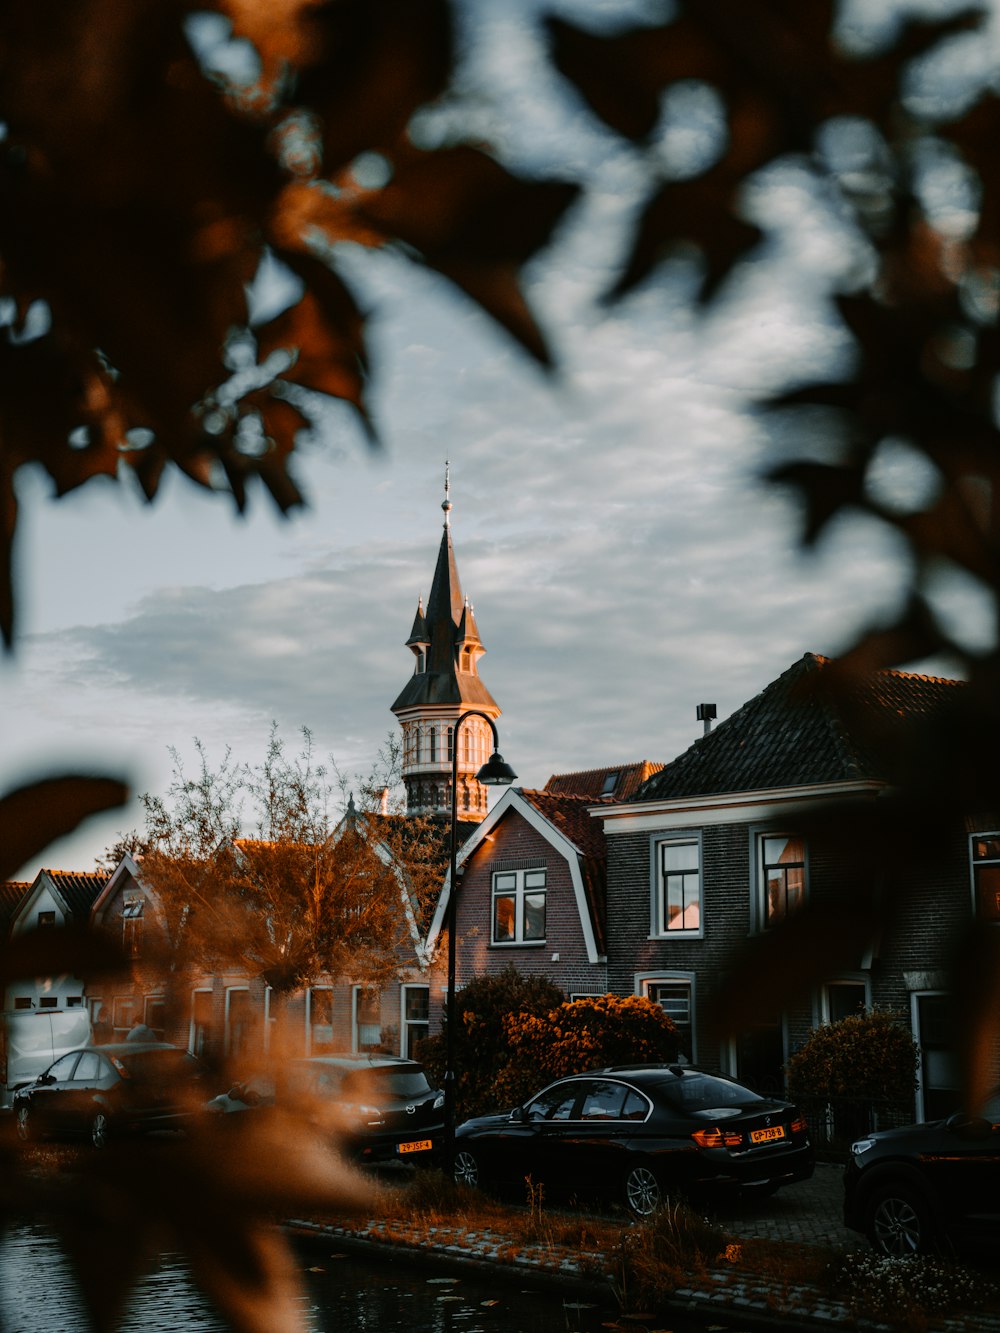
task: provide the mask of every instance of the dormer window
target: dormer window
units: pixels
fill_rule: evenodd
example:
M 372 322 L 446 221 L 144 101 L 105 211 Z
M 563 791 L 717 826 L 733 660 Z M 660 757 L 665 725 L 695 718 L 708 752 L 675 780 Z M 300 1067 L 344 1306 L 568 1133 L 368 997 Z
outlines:
M 600 795 L 605 796 L 614 794 L 620 775 L 618 771 L 612 771 L 605 776 L 601 790 Z
M 426 670 L 426 653 L 424 649 L 418 649 L 416 655 L 415 674 L 424 674 Z
M 40 911 L 37 915 L 37 927 L 41 929 L 44 928 L 53 928 L 56 924 L 56 913 L 52 910 L 47 911 Z
M 123 934 L 123 948 L 127 957 L 135 959 L 140 957 L 142 952 L 142 944 L 144 899 L 134 899 L 125 903 L 122 912 Z

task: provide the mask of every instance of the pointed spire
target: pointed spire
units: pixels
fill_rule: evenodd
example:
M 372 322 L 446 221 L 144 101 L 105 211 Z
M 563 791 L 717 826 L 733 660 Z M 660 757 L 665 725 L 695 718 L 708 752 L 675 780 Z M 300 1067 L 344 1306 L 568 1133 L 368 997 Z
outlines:
M 450 495 L 450 462 L 446 459 L 445 468 L 445 497 L 442 503 L 442 509 L 445 515 L 445 527 L 450 526 L 450 513 L 452 506 Z
M 425 617 L 422 596 L 418 598 L 418 607 L 409 638 L 406 642 L 406 646 L 410 647 L 430 645 L 430 638 Z

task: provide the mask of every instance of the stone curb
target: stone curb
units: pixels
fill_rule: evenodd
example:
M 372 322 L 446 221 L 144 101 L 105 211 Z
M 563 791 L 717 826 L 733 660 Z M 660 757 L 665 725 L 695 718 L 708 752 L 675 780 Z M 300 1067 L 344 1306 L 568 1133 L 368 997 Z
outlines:
M 495 1281 L 543 1280 L 546 1284 L 601 1301 L 615 1300 L 614 1286 L 603 1255 L 593 1252 L 591 1264 L 606 1271 L 598 1272 L 576 1251 L 557 1247 L 516 1247 L 504 1236 L 488 1233 L 454 1232 L 446 1228 L 429 1228 L 406 1237 L 399 1226 L 374 1221 L 357 1228 L 292 1218 L 284 1223 L 284 1230 L 308 1242 L 329 1241 L 355 1254 L 381 1254 L 409 1264 L 429 1259 L 443 1267 L 488 1276 Z M 748 1329 L 829 1333 L 830 1329 L 848 1327 L 863 1333 L 900 1333 L 897 1326 L 854 1317 L 847 1304 L 830 1300 L 814 1288 L 788 1287 L 779 1282 L 737 1274 L 731 1270 L 713 1269 L 704 1278 L 663 1298 L 665 1307 L 676 1312 L 738 1316 Z M 997 1333 L 996 1316 L 969 1314 L 951 1317 L 928 1317 L 928 1333 Z M 456 1234 L 463 1236 L 461 1245 L 450 1238 Z

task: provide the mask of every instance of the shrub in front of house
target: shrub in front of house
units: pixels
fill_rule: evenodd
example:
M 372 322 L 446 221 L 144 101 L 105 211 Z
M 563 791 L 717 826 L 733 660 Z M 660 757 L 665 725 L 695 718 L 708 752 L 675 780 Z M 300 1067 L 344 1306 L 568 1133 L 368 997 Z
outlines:
M 525 977 L 511 966 L 496 975 L 475 978 L 455 995 L 456 1031 L 454 1055 L 456 1076 L 456 1107 L 458 1120 L 491 1112 L 513 1104 L 508 1099 L 506 1073 L 511 1054 L 505 1021 L 512 1015 L 544 1015 L 560 1005 L 564 998 L 563 992 L 545 977 Z M 446 1069 L 446 1036 L 443 1028 L 441 1033 L 422 1042 L 417 1053 L 434 1079 L 442 1086 Z
M 644 996 L 621 997 L 609 994 L 568 1001 L 544 1014 L 518 1012 L 505 1019 L 505 1038 L 511 1056 L 496 1087 L 502 1103 L 517 1104 L 549 1081 L 604 1066 L 637 1063 L 670 1063 L 678 1059 L 679 1041 L 676 1025 L 659 1005 Z
M 813 1118 L 825 1116 L 830 1137 L 838 1140 L 852 1138 L 874 1127 L 876 1121 L 889 1119 L 898 1122 L 912 1119 L 913 1095 L 917 1082 L 920 1050 L 900 1018 L 887 1010 L 875 1008 L 814 1028 L 802 1046 L 790 1056 L 786 1069 L 788 1094 Z

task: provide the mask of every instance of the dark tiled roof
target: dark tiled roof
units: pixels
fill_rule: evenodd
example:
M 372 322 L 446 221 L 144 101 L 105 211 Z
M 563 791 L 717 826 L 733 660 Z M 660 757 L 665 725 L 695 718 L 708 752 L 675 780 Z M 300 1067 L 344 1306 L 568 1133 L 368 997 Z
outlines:
M 662 763 L 651 761 L 641 761 L 632 763 L 564 774 L 551 775 L 543 791 L 552 793 L 597 798 L 608 795 L 617 800 L 625 800 L 632 796 L 641 784 L 664 767 Z M 607 792 L 605 786 L 613 775 L 615 779 L 614 786 Z
M 110 872 L 86 873 L 44 869 L 43 873 L 49 878 L 66 904 L 72 916 L 82 920 L 87 917 L 93 904 L 110 879 Z
M 635 794 L 636 801 L 678 798 L 862 780 L 892 782 L 906 758 L 905 723 L 939 719 L 966 687 L 963 682 L 893 671 L 880 671 L 862 681 L 843 681 L 833 661 L 808 653 L 780 677 L 650 779 Z
M 0 932 L 5 933 L 31 886 L 31 882 L 10 881 L 0 884 Z
M 520 789 L 521 795 L 531 804 L 577 848 L 580 854 L 580 868 L 598 952 L 603 955 L 606 950 L 606 865 L 607 847 L 602 821 L 591 816 L 587 811 L 596 804 L 610 803 L 582 795 L 564 795 L 551 792 Z

